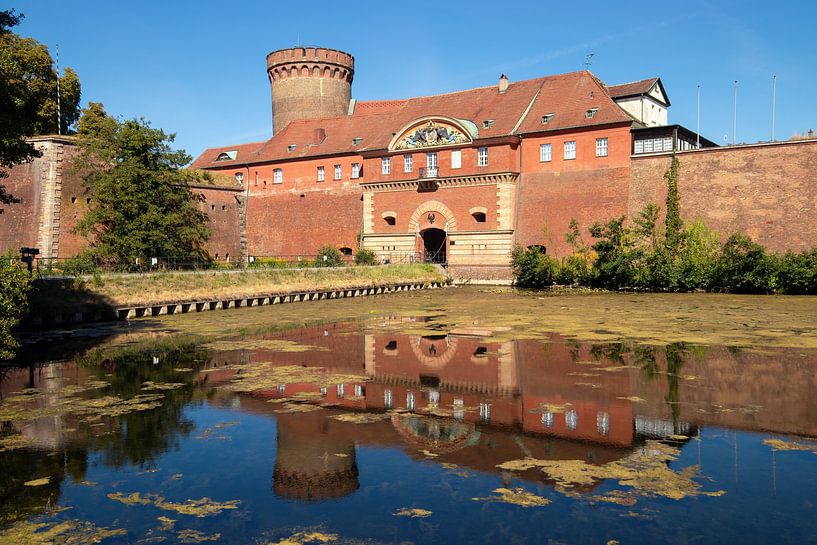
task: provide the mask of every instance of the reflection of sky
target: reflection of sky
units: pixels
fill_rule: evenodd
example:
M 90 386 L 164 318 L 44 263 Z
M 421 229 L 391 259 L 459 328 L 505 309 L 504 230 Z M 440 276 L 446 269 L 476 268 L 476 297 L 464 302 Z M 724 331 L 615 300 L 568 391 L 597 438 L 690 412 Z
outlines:
M 718 498 L 702 497 L 678 501 L 641 499 L 635 507 L 602 504 L 594 506 L 559 495 L 548 486 L 501 475 L 468 470 L 465 477 L 430 459 L 417 458 L 403 447 L 360 444 L 357 449 L 360 489 L 344 497 L 323 502 L 290 501 L 276 496 L 270 486 L 276 457 L 276 418 L 206 405 L 185 410 L 187 416 L 196 422 L 198 431 L 224 421 L 239 421 L 239 425 L 221 430 L 228 440 L 187 438 L 155 461 L 156 472 L 139 473 L 137 469 L 110 470 L 92 456 L 87 479 L 100 483 L 97 487 L 66 485 L 60 503 L 74 507 L 63 516 L 90 519 L 101 525 L 128 527 L 132 541 L 158 526 L 155 516 L 165 515 L 178 520 L 177 527 L 222 533 L 222 543 L 243 543 L 272 529 L 317 526 L 344 537 L 385 541 L 409 540 L 418 543 L 502 543 L 514 538 L 526 543 L 543 543 L 550 539 L 573 543 L 604 543 L 613 538 L 623 543 L 639 543 L 648 534 L 652 543 L 699 540 L 703 543 L 806 542 L 817 532 L 809 499 L 817 483 L 816 456 L 807 452 L 779 452 L 773 457 L 770 449 L 761 443 L 764 435 L 713 429 L 703 433 L 701 442 L 686 443 L 673 469 L 699 463 L 706 478 L 704 489 L 726 489 L 726 495 Z M 204 497 L 220 501 L 241 499 L 241 509 L 202 519 L 160 511 L 152 507 L 123 505 L 104 498 L 111 491 L 158 493 L 173 501 Z M 490 496 L 493 489 L 507 485 L 521 487 L 554 500 L 547 507 L 527 509 L 498 503 L 476 502 L 472 498 Z M 434 513 L 422 522 L 390 515 L 402 507 L 421 507 Z M 615 488 L 615 483 L 603 482 L 594 492 L 599 493 Z M 349 434 L 362 433 L 362 427 L 349 425 Z M 170 477 L 180 473 L 184 476 L 176 480 Z

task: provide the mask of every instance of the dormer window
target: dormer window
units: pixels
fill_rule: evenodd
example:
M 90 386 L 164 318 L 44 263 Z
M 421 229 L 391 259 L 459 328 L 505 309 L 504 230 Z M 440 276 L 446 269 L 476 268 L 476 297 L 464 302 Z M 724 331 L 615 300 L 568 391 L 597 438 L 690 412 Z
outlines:
M 291 144 L 287 146 L 288 152 L 291 152 L 295 150 L 297 146 L 296 144 Z
M 495 121 L 494 119 L 488 119 L 483 121 L 483 128 L 489 128 L 493 126 Z
M 356 137 L 352 139 L 352 145 L 355 146 L 359 145 L 362 142 L 363 138 L 361 137 Z
M 237 150 L 229 151 L 219 153 L 216 159 L 216 162 L 227 161 L 235 160 L 237 156 Z
M 549 113 L 542 116 L 541 121 L 542 124 L 548 124 L 553 119 L 554 115 L 553 113 Z
M 591 119 L 594 117 L 598 110 L 598 108 L 591 108 L 586 110 L 585 116 L 587 119 Z

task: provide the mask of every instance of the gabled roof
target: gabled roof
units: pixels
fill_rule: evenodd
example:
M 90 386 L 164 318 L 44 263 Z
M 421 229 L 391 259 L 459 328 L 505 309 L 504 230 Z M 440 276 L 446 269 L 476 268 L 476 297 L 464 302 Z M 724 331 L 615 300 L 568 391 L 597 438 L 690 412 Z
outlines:
M 367 151 L 386 150 L 396 133 L 416 119 L 435 116 L 471 121 L 477 128 L 477 139 L 633 121 L 611 98 L 607 88 L 587 70 L 511 83 L 502 94 L 496 85 L 443 94 L 395 100 L 356 102 L 351 115 L 293 121 L 267 142 L 209 149 L 193 162 L 193 168 L 214 168 L 239 164 L 278 161 Z M 238 150 L 235 161 L 215 161 L 220 152 Z M 541 117 L 550 113 L 555 114 L 547 124 L 542 124 Z M 588 110 L 596 110 L 589 116 Z
M 203 168 L 219 166 L 228 166 L 243 165 L 253 160 L 257 152 L 266 142 L 255 142 L 250 143 L 207 149 L 189 166 L 192 168 Z M 235 159 L 218 161 L 218 157 L 223 153 L 233 155 L 229 152 L 235 152 Z
M 656 84 L 659 86 L 660 91 L 665 98 L 668 107 L 670 104 L 669 99 L 659 77 L 653 77 L 637 81 L 609 86 L 607 86 L 607 91 L 612 98 L 617 99 L 641 96 L 649 93 Z

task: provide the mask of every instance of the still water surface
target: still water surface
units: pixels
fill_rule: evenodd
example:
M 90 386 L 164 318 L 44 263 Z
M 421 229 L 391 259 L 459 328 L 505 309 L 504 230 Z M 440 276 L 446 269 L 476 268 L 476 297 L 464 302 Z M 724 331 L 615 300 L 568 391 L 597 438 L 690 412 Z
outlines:
M 304 305 L 299 308 L 268 308 L 169 318 L 123 328 L 87 328 L 32 338 L 17 367 L 3 370 L 0 392 L 0 543 L 556 543 L 817 543 L 817 393 L 816 304 L 804 298 L 638 297 L 595 296 L 554 298 L 472 289 Z

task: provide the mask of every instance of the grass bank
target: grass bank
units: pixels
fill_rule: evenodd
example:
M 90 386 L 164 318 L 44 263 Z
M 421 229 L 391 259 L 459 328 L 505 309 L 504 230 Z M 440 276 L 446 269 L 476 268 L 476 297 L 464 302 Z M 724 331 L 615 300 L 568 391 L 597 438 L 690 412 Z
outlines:
M 52 312 L 61 310 L 79 312 L 105 307 L 120 307 L 166 303 L 193 300 L 246 297 L 278 292 L 344 288 L 358 286 L 372 286 L 410 282 L 445 281 L 444 275 L 435 267 L 423 264 L 316 269 L 262 269 L 239 271 L 205 271 L 193 273 L 175 272 L 128 275 L 103 275 L 88 279 L 41 280 L 36 283 L 30 298 L 32 311 Z

